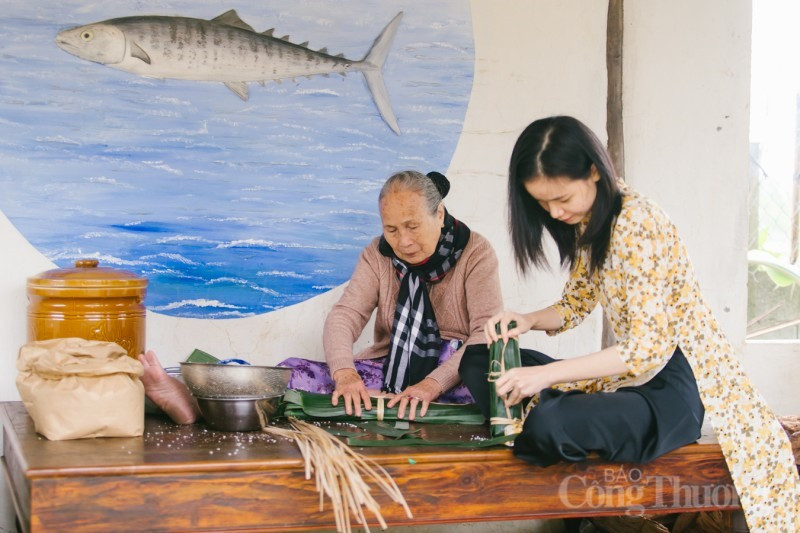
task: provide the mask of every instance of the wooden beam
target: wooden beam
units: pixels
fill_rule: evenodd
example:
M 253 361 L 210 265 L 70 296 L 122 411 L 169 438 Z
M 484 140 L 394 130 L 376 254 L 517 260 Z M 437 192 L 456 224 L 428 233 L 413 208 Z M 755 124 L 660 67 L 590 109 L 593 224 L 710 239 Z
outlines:
M 623 112 L 623 41 L 624 33 L 623 0 L 608 0 L 607 25 L 606 55 L 607 73 L 607 126 L 608 150 L 618 177 L 625 177 L 624 149 Z M 615 344 L 616 339 L 604 313 L 601 344 L 604 349 Z
M 607 121 L 608 149 L 618 177 L 625 177 L 623 114 L 623 39 L 624 35 L 623 18 L 623 0 L 608 0 L 606 57 L 607 65 Z

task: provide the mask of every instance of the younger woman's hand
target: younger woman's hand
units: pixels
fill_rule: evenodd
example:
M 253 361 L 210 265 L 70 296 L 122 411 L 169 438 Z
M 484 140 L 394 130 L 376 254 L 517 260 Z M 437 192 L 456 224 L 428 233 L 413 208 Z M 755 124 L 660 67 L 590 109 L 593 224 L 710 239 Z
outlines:
M 497 396 L 502 398 L 505 397 L 509 405 L 515 405 L 524 399 L 532 396 L 544 389 L 550 387 L 554 384 L 551 379 L 549 365 L 544 365 L 540 366 L 534 366 L 514 368 L 507 370 L 495 383 Z
M 420 407 L 419 416 L 424 417 L 431 402 L 438 398 L 442 391 L 440 386 L 437 381 L 431 378 L 426 378 L 416 384 L 408 387 L 388 402 L 386 406 L 390 408 L 399 403 L 398 412 L 398 418 L 403 419 L 405 416 L 406 407 L 409 406 L 409 421 L 414 421 L 417 407 Z
M 504 343 L 507 343 L 509 338 L 516 337 L 530 330 L 532 326 L 532 322 L 528 315 L 515 312 L 510 310 L 506 310 L 491 317 L 486 323 L 484 328 L 485 337 L 488 345 L 497 340 L 502 339 Z M 509 322 L 516 321 L 516 327 L 509 329 Z M 495 325 L 500 323 L 500 334 L 496 334 Z
M 344 368 L 336 371 L 333 377 L 335 384 L 335 389 L 332 395 L 332 406 L 338 405 L 338 400 L 341 395 L 344 401 L 345 411 L 347 415 L 352 415 L 354 411 L 356 416 L 361 416 L 362 412 L 361 408 L 362 402 L 366 410 L 372 409 L 370 396 L 364 383 L 360 376 L 354 369 L 348 368 Z

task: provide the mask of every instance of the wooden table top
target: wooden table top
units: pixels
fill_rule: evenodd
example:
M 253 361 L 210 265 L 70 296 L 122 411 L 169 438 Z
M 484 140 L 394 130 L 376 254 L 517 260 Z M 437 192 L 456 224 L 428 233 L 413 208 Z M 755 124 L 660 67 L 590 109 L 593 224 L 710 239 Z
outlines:
M 186 470 L 210 472 L 215 470 L 299 468 L 302 464 L 302 457 L 293 441 L 261 432 L 225 432 L 208 429 L 202 422 L 190 425 L 178 425 L 163 416 L 147 414 L 144 435 L 130 438 L 117 437 L 51 441 L 36 433 L 33 422 L 21 402 L 2 402 L 0 406 L 0 413 L 11 430 L 6 432 L 7 437 L 18 443 L 25 456 L 27 475 L 32 478 L 54 476 L 111 474 L 115 471 L 141 474 Z M 485 449 L 464 449 L 449 447 L 359 447 L 357 451 L 383 464 L 408 463 L 410 458 L 416 461 L 450 461 L 457 457 L 461 461 L 507 460 L 511 455 L 510 448 L 501 446 Z M 436 440 L 473 442 L 488 439 L 488 426 L 412 424 L 412 429 L 419 430 L 418 436 Z M 362 430 L 347 422 L 320 422 L 322 426 L 357 432 Z
M 108 474 L 115 470 L 142 474 L 187 469 L 199 471 L 232 470 L 240 466 L 246 469 L 262 467 L 271 469 L 296 468 L 302 464 L 302 457 L 293 441 L 261 432 L 225 432 L 208 429 L 202 422 L 190 425 L 178 425 L 161 415 L 146 415 L 144 436 L 128 438 L 117 437 L 51 441 L 36 433 L 33 422 L 21 402 L 0 402 L 0 415 L 13 430 L 7 432 L 7 437 L 17 441 L 24 451 L 28 475 L 34 477 L 75 474 Z M 512 450 L 504 446 L 470 449 L 431 446 L 417 447 L 398 447 L 357 447 L 359 452 L 383 464 L 408 463 L 408 460 L 447 462 L 456 458 L 461 461 L 509 460 Z M 489 435 L 488 426 L 415 424 L 410 427 L 421 430 L 418 435 L 432 440 L 474 442 L 487 439 Z M 682 453 L 700 453 L 719 449 L 713 433 L 704 429 L 704 433 L 698 444 L 681 449 Z M 346 422 L 323 422 L 323 426 L 360 432 L 357 427 Z
M 313 481 L 304 478 L 302 457 L 293 441 L 261 432 L 216 432 L 200 424 L 180 426 L 160 416 L 147 415 L 144 436 L 133 438 L 104 438 L 50 441 L 34 432 L 34 425 L 21 402 L 0 403 L 4 440 L 3 463 L 22 530 L 28 532 L 73 529 L 84 531 L 182 531 L 287 530 L 333 528 L 333 518 L 328 503 L 322 511 Z M 608 464 L 595 455 L 579 463 L 559 463 L 543 469 L 514 458 L 508 446 L 477 449 L 429 446 L 384 447 L 359 447 L 354 449 L 382 465 L 393 476 L 415 515 L 409 520 L 397 505 L 387 501 L 381 510 L 390 525 L 431 524 L 493 520 L 515 520 L 549 517 L 622 514 L 634 508 L 647 513 L 721 507 L 702 494 L 697 502 L 681 502 L 681 492 L 663 493 L 663 483 L 650 483 L 647 479 L 672 480 L 679 475 L 682 487 L 730 487 L 730 480 L 721 452 L 712 435 L 707 435 L 698 443 L 680 448 L 646 465 Z M 488 438 L 488 426 L 411 425 L 429 439 L 469 442 Z M 609 499 L 598 505 L 586 499 L 586 486 L 604 486 Z M 328 423 L 336 429 L 356 430 L 350 423 Z M 637 490 L 618 497 L 632 481 Z M 633 473 L 626 482 L 619 473 Z

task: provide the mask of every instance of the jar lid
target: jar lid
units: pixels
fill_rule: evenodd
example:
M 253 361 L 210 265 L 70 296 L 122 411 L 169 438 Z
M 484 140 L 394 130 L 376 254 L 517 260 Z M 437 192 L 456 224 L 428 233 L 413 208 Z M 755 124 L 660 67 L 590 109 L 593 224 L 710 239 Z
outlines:
M 72 296 L 144 296 L 148 280 L 132 272 L 106 267 L 100 267 L 98 259 L 77 259 L 73 268 L 58 268 L 42 272 L 28 278 L 27 285 L 29 293 L 41 295 L 64 295 L 68 294 Z

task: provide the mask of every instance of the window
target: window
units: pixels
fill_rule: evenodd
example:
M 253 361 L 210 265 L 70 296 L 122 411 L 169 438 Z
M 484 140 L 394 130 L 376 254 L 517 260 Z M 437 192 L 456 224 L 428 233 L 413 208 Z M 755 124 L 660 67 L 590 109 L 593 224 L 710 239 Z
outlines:
M 749 234 L 748 319 L 747 338 L 753 340 L 800 339 L 800 60 L 800 33 L 793 27 L 800 18 L 800 3 L 792 1 L 753 0 L 750 143 L 750 215 Z

